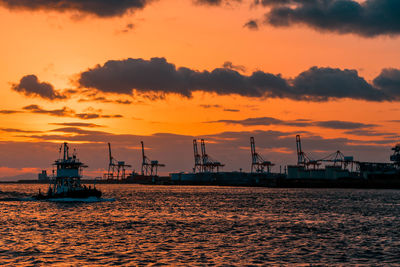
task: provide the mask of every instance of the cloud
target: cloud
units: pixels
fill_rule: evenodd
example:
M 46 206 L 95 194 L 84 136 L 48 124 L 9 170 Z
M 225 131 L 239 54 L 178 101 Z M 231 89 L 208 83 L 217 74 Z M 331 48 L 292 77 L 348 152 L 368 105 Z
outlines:
M 399 100 L 400 98 L 400 70 L 391 68 L 393 69 L 383 69 L 379 76 L 376 77 L 373 81 L 374 85 L 382 89 L 383 92 L 392 97 L 392 100 Z
M 222 0 L 196 0 L 195 3 L 199 4 L 208 5 L 212 5 L 217 6 L 221 4 L 222 2 Z
M 222 4 L 229 5 L 232 3 L 237 3 L 242 1 L 240 0 L 193 0 L 194 3 L 200 5 L 217 6 L 221 6 Z
M 373 137 L 382 136 L 395 137 L 399 138 L 399 135 L 395 133 L 391 133 L 379 132 L 373 130 L 363 129 L 354 129 L 356 130 L 352 130 L 346 131 L 343 133 L 348 134 L 359 136 L 369 136 Z
M 77 113 L 73 110 L 67 107 L 63 107 L 62 109 L 48 110 L 44 109 L 41 107 L 37 105 L 31 105 L 21 108 L 25 111 L 30 113 L 43 114 L 60 117 L 74 117 L 86 120 L 90 119 L 103 118 L 122 118 L 123 116 L 119 114 L 110 115 L 106 115 L 100 114 L 100 110 L 98 113 Z
M 211 105 L 209 104 L 203 104 L 199 105 L 201 108 L 208 109 L 222 109 L 223 111 L 230 112 L 240 112 L 240 110 L 238 109 L 229 108 L 225 108 L 222 106 L 218 104 Z
M 91 128 L 100 127 L 104 127 L 104 126 L 96 124 L 91 123 L 75 122 L 66 122 L 64 123 L 48 123 L 51 125 L 69 126 L 76 127 L 87 127 Z
M 298 126 L 296 127 L 310 126 L 310 124 L 307 120 L 306 122 L 300 121 L 285 121 L 271 117 L 257 117 L 255 118 L 249 118 L 241 120 L 225 120 L 209 121 L 209 123 L 218 123 L 235 124 L 239 124 L 245 126 L 252 126 L 263 125 L 261 126 L 277 125 Z
M 70 116 L 75 113 L 72 109 L 65 107 L 64 107 L 61 109 L 50 110 L 46 110 L 37 105 L 31 105 L 23 107 L 23 110 L 30 112 L 30 113 L 45 114 L 53 116 L 57 116 L 62 117 Z
M 125 29 L 121 32 L 126 33 L 134 29 L 134 24 L 132 23 L 128 23 L 125 27 Z
M 325 121 L 313 121 L 301 119 L 297 120 L 290 120 L 286 121 L 271 117 L 256 117 L 254 118 L 249 118 L 241 120 L 225 120 L 209 121 L 209 123 L 216 123 L 237 124 L 245 126 L 258 126 L 281 125 L 299 127 L 304 127 L 315 126 L 324 128 L 335 129 L 342 129 L 348 130 L 357 129 L 372 128 L 378 126 L 374 124 L 368 124 L 356 122 L 342 121 L 335 120 Z
M 111 115 L 103 115 L 95 113 L 79 113 L 75 114 L 75 117 L 82 119 L 88 120 L 87 119 L 105 118 L 123 118 L 123 116 L 119 114 Z
M 376 101 L 389 100 L 389 96 L 369 83 L 363 78 L 359 76 L 356 70 L 351 70 L 345 69 L 343 70 L 335 68 L 323 68 L 313 67 L 308 70 L 301 73 L 293 80 L 294 97 L 299 99 L 317 101 L 325 101 L 333 97 L 336 98 L 348 98 L 372 101 Z
M 265 18 L 266 23 L 276 27 L 287 27 L 296 24 L 303 24 L 321 31 L 337 32 L 341 34 L 350 33 L 356 34 L 365 37 L 372 37 L 380 35 L 398 35 L 400 32 L 400 2 L 397 0 L 367 0 L 363 1 L 347 0 L 282 0 L 262 0 L 261 4 L 271 7 L 270 11 L 266 14 Z
M 153 1 L 151 0 L 112 0 L 114 1 L 106 0 L 56 0 L 58 1 L 50 0 L 0 0 L 0 5 L 1 5 L 11 10 L 18 10 L 18 9 L 35 11 L 40 10 L 63 12 L 70 11 L 76 11 L 81 13 L 94 15 L 100 17 L 106 17 L 121 16 L 128 12 L 143 9 L 147 5 Z
M 213 105 L 207 104 L 203 104 L 199 105 L 199 106 L 206 109 L 213 108 L 222 108 L 222 106 L 218 104 Z
M 77 101 L 80 102 L 93 102 L 110 103 L 119 104 L 128 105 L 134 103 L 130 100 L 126 100 L 120 99 L 115 100 L 111 99 L 107 99 L 106 97 L 94 97 L 90 96 L 90 98 L 82 98 Z
M 57 128 L 50 131 L 51 132 L 55 132 L 72 133 L 82 135 L 93 134 L 91 135 L 100 134 L 104 134 L 104 132 L 100 131 L 87 130 L 79 128 L 80 127 L 63 127 L 61 128 Z
M 231 62 L 230 61 L 226 61 L 225 63 L 224 61 L 223 68 L 225 68 L 230 69 L 242 72 L 246 72 L 246 68 L 244 66 L 240 65 L 235 65 Z
M 98 114 L 94 113 L 79 113 L 75 115 L 77 118 L 84 119 L 94 119 L 102 117 Z
M 359 129 L 376 127 L 378 125 L 372 124 L 368 124 L 356 122 L 342 121 L 335 120 L 332 120 L 328 121 L 322 121 L 314 122 L 313 124 L 320 127 L 334 129 Z
M 230 62 L 226 62 L 223 68 L 217 68 L 211 71 L 200 71 L 182 67 L 178 68 L 164 58 L 153 58 L 149 60 L 128 58 L 124 60 L 111 60 L 102 65 L 98 65 L 81 73 L 77 82 L 81 88 L 88 88 L 105 93 L 114 93 L 118 94 L 159 96 L 164 97 L 165 94 L 176 94 L 186 97 L 191 97 L 193 92 L 199 91 L 224 95 L 237 95 L 258 98 L 286 98 L 295 100 L 318 101 L 347 98 L 370 101 L 396 101 L 400 100 L 398 91 L 395 87 L 399 80 L 397 70 L 385 70 L 377 78 L 373 84 L 369 83 L 363 78 L 359 76 L 356 70 L 325 67 L 312 67 L 292 79 L 285 79 L 279 74 L 273 74 L 260 71 L 256 71 L 249 75 L 242 74 L 235 70 L 241 66 L 235 66 Z
M 0 110 L 0 114 L 11 114 L 20 113 L 23 111 L 13 110 Z
M 9 128 L 0 128 L 0 131 L 6 132 L 17 133 L 41 133 L 41 131 L 37 131 L 25 130 L 21 129 Z
M 229 112 L 240 112 L 240 110 L 238 109 L 230 109 L 227 108 L 223 109 L 224 111 Z
M 102 66 L 99 65 L 94 68 L 81 73 L 78 82 L 81 87 L 94 88 L 102 92 L 126 94 L 132 94 L 133 89 L 140 93 L 172 93 L 179 94 L 186 97 L 190 97 L 193 91 L 202 91 L 216 93 L 222 95 L 237 94 L 245 96 L 260 97 L 266 94 L 267 89 L 273 93 L 277 94 L 288 87 L 287 82 L 279 76 L 260 72 L 256 72 L 251 76 L 242 75 L 236 71 L 225 68 L 217 68 L 210 72 L 206 71 L 201 72 L 182 67 L 177 69 L 173 64 L 167 62 L 165 58 L 153 58 L 149 60 L 137 59 L 130 58 L 125 60 L 120 60 L 108 61 Z
M 254 30 L 258 30 L 259 26 L 258 28 L 258 22 L 255 20 L 250 20 L 246 22 L 243 26 L 249 29 Z
M 36 75 L 27 75 L 21 78 L 19 84 L 13 84 L 12 89 L 17 92 L 21 93 L 27 96 L 39 97 L 50 100 L 58 100 L 65 99 L 68 97 L 62 94 L 55 90 L 51 84 L 44 82 L 39 82 L 39 81 Z

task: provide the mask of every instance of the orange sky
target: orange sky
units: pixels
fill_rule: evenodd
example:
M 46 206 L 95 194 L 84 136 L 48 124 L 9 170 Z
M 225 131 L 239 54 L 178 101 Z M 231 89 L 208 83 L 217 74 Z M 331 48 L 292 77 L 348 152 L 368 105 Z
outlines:
M 201 71 L 217 69 L 226 61 L 246 67 L 246 76 L 257 70 L 281 75 L 285 78 L 292 78 L 313 66 L 347 69 L 354 69 L 369 82 L 384 68 L 400 68 L 400 38 L 384 36 L 366 38 L 351 34 L 322 33 L 304 26 L 295 26 L 287 28 L 276 28 L 266 25 L 257 30 L 250 30 L 242 26 L 249 18 L 261 18 L 267 9 L 249 7 L 252 1 L 212 7 L 194 4 L 191 0 L 168 1 L 162 0 L 153 2 L 143 9 L 120 17 L 103 18 L 87 15 L 77 19 L 73 12 L 41 11 L 11 11 L 0 6 L 0 34 L 3 38 L 0 44 L 0 110 L 19 110 L 23 107 L 34 104 L 48 110 L 61 108 L 66 106 L 80 112 L 101 110 L 101 114 L 122 114 L 123 118 L 100 118 L 89 121 L 106 127 L 102 130 L 116 134 L 150 135 L 156 133 L 170 133 L 188 135 L 203 135 L 216 134 L 228 131 L 251 131 L 260 130 L 297 131 L 295 126 L 273 125 L 242 126 L 235 124 L 205 122 L 220 120 L 238 120 L 257 117 L 272 117 L 283 120 L 308 119 L 314 121 L 338 120 L 380 125 L 375 130 L 382 132 L 399 133 L 400 123 L 388 122 L 400 118 L 399 102 L 371 102 L 351 99 L 333 100 L 323 103 L 270 98 L 253 98 L 234 95 L 221 96 L 210 93 L 195 92 L 191 99 L 176 95 L 166 95 L 165 99 L 152 101 L 140 96 L 134 97 L 123 95 L 106 95 L 107 98 L 132 100 L 133 104 L 128 105 L 93 102 L 77 102 L 82 97 L 76 94 L 69 100 L 51 101 L 36 97 L 28 97 L 11 90 L 11 84 L 16 83 L 25 75 L 34 74 L 42 81 L 50 83 L 59 90 L 76 88 L 76 80 L 79 73 L 109 60 L 120 60 L 128 58 L 142 58 L 147 60 L 153 57 L 165 57 L 169 63 Z M 9 128 L 33 131 L 47 131 L 56 127 L 50 123 L 75 122 L 89 122 L 74 117 L 56 117 L 43 114 L 18 113 L 0 115 L 0 128 Z M 352 136 L 339 130 L 311 126 L 300 129 L 328 138 L 346 137 L 361 140 L 376 140 L 377 136 Z M 0 140 L 4 142 L 12 141 L 25 142 L 33 139 L 28 137 L 20 137 L 14 132 L 2 132 Z M 200 105 L 219 105 L 220 107 L 205 108 Z M 135 25 L 124 33 L 128 23 Z

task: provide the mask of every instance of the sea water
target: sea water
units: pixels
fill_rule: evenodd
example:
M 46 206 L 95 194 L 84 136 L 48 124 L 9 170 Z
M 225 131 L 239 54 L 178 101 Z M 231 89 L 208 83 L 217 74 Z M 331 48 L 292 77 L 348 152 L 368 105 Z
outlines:
M 235 187 L 189 186 L 97 185 L 103 192 L 104 199 L 112 199 L 116 201 L 86 202 L 58 202 L 34 201 L 29 197 L 41 189 L 43 193 L 47 190 L 44 185 L 1 184 L 0 191 L 0 265 L 93 266 L 116 265 L 130 266 L 143 265 L 237 265 L 352 265 L 400 265 L 400 191 L 390 190 L 314 189 L 286 189 Z

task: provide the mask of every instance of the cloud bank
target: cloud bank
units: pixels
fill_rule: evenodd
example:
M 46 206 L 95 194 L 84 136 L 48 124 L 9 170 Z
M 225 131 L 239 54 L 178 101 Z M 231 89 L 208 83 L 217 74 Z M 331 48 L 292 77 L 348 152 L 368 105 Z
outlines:
M 50 110 L 46 109 L 34 104 L 23 107 L 21 111 L 13 111 L 13 113 L 25 113 L 42 114 L 51 116 L 62 117 L 73 117 L 85 120 L 101 118 L 122 118 L 123 116 L 119 114 L 108 115 L 102 114 L 101 115 L 101 110 L 96 111 L 98 112 L 92 113 L 88 113 L 84 112 L 82 113 L 78 113 L 74 110 L 67 107 L 62 107 L 64 108 Z M 87 125 L 89 124 L 82 124 L 79 126 Z M 2 113 L 5 114 L 10 114 L 8 113 Z M 0 114 L 2 114 L 1 111 Z
M 361 77 L 356 70 L 325 67 L 313 67 L 301 73 L 293 79 L 285 79 L 279 74 L 274 74 L 261 71 L 256 71 L 249 75 L 241 74 L 230 66 L 215 69 L 211 71 L 200 71 L 184 67 L 177 68 L 174 64 L 170 63 L 164 58 L 153 58 L 149 60 L 128 58 L 124 60 L 111 60 L 102 65 L 98 65 L 81 73 L 77 82 L 79 87 L 96 89 L 101 92 L 132 95 L 133 91 L 142 94 L 168 94 L 172 93 L 191 98 L 192 92 L 199 91 L 222 95 L 229 95 L 234 94 L 247 97 L 255 97 L 286 98 L 296 100 L 319 101 L 327 101 L 331 99 L 340 99 L 347 98 L 371 101 L 400 101 L 400 92 L 399 88 L 400 78 L 400 71 L 395 69 L 385 69 L 371 84 Z
M 0 0 L 0 5 L 12 10 L 18 10 L 18 9 L 35 11 L 40 10 L 63 12 L 70 11 L 77 11 L 82 13 L 94 15 L 100 17 L 106 17 L 121 16 L 128 12 L 142 9 L 153 0 L 83 0 L 33 0 Z
M 245 126 L 260 126 L 279 125 L 299 127 L 304 127 L 315 126 L 323 128 L 342 130 L 353 130 L 358 129 L 373 128 L 378 125 L 372 124 L 368 124 L 356 122 L 346 121 L 333 120 L 325 121 L 313 121 L 305 119 L 291 120 L 283 120 L 271 117 L 256 117 L 254 118 L 250 118 L 239 120 L 223 120 L 211 121 L 208 123 L 216 123 L 237 124 Z
M 336 32 L 341 34 L 350 33 L 359 35 L 365 37 L 372 37 L 380 35 L 396 35 L 400 34 L 400 1 L 396 0 L 367 0 L 362 2 L 353 0 L 262 0 L 260 4 L 271 7 L 269 12 L 265 15 L 265 22 L 276 27 L 286 27 L 298 24 L 306 25 L 320 31 Z

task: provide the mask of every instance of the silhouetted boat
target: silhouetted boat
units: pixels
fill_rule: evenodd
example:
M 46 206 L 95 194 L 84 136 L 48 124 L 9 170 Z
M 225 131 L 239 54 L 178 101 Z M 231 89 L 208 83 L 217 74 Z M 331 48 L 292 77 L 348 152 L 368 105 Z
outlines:
M 88 167 L 78 160 L 74 151 L 72 157 L 69 156 L 69 148 L 67 143 L 64 143 L 60 148 L 60 155 L 63 149 L 63 157 L 56 160 L 54 164 L 57 172 L 55 177 L 53 177 L 49 186 L 47 194 L 42 194 L 39 189 L 39 193 L 33 197 L 39 200 L 67 198 L 82 199 L 91 197 L 100 198 L 103 193 L 94 187 L 93 188 L 81 185 L 82 169 Z

